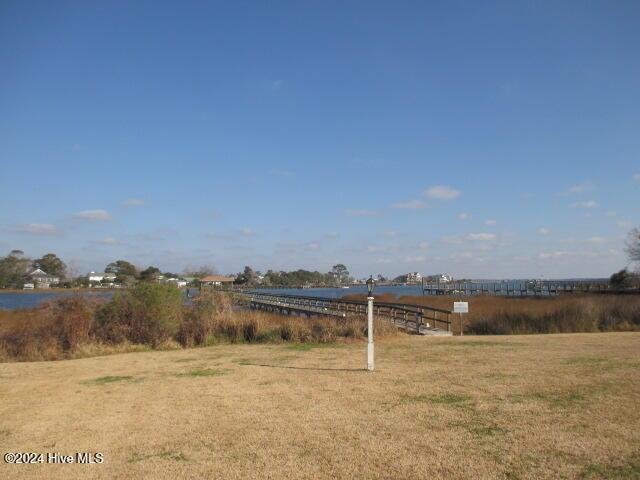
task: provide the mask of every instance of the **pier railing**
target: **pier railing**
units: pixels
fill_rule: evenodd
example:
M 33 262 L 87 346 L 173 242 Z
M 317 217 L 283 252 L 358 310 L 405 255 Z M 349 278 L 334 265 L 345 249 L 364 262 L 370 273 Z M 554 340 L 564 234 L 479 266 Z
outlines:
M 513 296 L 525 297 L 530 296 L 553 296 L 567 294 L 592 293 L 605 294 L 640 294 L 640 289 L 629 289 L 623 290 L 612 288 L 607 281 L 543 281 L 533 282 L 529 281 L 515 282 L 458 282 L 436 283 L 422 283 L 423 295 L 463 295 L 467 296 L 482 295 Z
M 254 304 L 267 305 L 277 309 L 290 309 L 302 312 L 340 316 L 367 314 L 367 301 L 337 299 L 322 297 L 299 296 L 284 294 L 253 292 L 240 293 L 242 299 Z M 385 302 L 374 302 L 374 314 L 389 320 L 395 325 L 418 332 L 424 328 L 451 331 L 451 310 L 415 305 L 398 304 Z

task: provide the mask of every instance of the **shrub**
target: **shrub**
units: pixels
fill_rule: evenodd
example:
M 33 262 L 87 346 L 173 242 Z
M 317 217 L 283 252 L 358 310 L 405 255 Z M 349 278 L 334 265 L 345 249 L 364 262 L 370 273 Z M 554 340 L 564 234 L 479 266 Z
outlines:
M 96 333 L 105 340 L 112 342 L 119 342 L 125 339 L 135 344 L 148 344 L 155 348 L 161 344 L 177 336 L 180 329 L 183 308 L 182 301 L 182 295 L 179 289 L 170 285 L 147 282 L 140 282 L 135 286 L 122 292 L 118 292 L 111 301 L 101 309 L 96 316 L 97 324 Z

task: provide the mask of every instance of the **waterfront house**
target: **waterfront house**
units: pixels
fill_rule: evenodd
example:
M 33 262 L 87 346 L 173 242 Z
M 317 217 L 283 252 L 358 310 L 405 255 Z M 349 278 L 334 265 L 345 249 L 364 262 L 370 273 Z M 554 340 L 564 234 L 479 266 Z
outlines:
M 29 278 L 36 288 L 49 288 L 50 285 L 54 285 L 59 283 L 60 279 L 56 276 L 47 274 L 47 273 L 38 267 L 29 274 Z
M 209 275 L 200 279 L 201 285 L 208 287 L 214 287 L 231 286 L 236 278 L 219 275 Z
M 110 283 L 114 282 L 116 277 L 116 273 L 100 272 L 92 272 L 87 275 L 89 282 L 95 282 L 100 283 L 104 280 Z
M 406 274 L 406 283 L 417 283 L 421 282 L 422 277 L 420 273 L 418 272 L 411 272 Z

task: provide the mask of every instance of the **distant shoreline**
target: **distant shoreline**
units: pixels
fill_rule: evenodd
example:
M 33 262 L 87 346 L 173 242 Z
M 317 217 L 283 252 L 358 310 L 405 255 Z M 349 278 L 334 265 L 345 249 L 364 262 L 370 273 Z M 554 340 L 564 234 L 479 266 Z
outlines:
M 118 288 L 50 288 L 46 289 L 0 289 L 0 294 L 26 294 L 43 293 L 78 292 L 97 292 L 110 291 L 121 290 Z

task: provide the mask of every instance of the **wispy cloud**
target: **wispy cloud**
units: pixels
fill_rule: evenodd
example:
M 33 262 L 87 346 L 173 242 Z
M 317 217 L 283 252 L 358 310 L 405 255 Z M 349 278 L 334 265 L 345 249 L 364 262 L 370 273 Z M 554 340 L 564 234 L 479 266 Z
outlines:
M 344 212 L 349 216 L 356 217 L 369 217 L 380 216 L 381 212 L 375 210 L 363 209 L 348 209 Z
M 538 229 L 537 233 L 542 236 L 547 236 L 551 234 L 551 230 L 543 227 Z
M 415 200 L 411 200 L 404 202 L 399 202 L 392 205 L 393 208 L 400 209 L 423 209 L 428 207 L 427 203 L 423 201 L 414 199 Z
M 492 233 L 469 233 L 466 238 L 469 240 L 478 241 L 493 241 L 497 239 L 496 234 Z
M 429 248 L 430 244 L 428 242 L 424 241 L 418 244 L 418 248 L 422 250 L 425 250 Z
M 469 218 L 469 214 L 465 212 L 464 212 L 457 214 L 457 218 L 460 220 L 467 220 Z
M 587 242 L 600 245 L 606 243 L 607 239 L 603 237 L 598 236 L 594 236 L 587 239 Z
M 105 210 L 99 209 L 94 210 L 86 210 L 76 213 L 74 216 L 76 219 L 88 221 L 108 221 L 112 220 L 111 214 Z
M 282 87 L 283 83 L 283 81 L 279 79 L 276 79 L 272 81 L 270 86 L 272 90 L 278 90 Z
M 624 220 L 621 220 L 617 222 L 617 225 L 619 228 L 628 229 L 632 227 L 632 222 Z
M 145 201 L 140 199 L 131 198 L 126 200 L 121 204 L 126 207 L 137 206 L 141 206 L 145 205 Z
M 53 236 L 58 235 L 61 233 L 57 227 L 51 224 L 28 223 L 30 224 L 20 224 L 15 226 L 12 230 L 17 233 L 20 233 L 34 235 Z
M 634 181 L 640 182 L 640 173 L 636 173 L 638 174 L 634 174 L 632 178 L 633 178 Z
M 576 202 L 571 205 L 571 207 L 576 208 L 594 208 L 598 206 L 597 202 L 596 202 L 592 200 L 588 200 L 590 201 L 586 201 Z
M 113 237 L 105 237 L 105 238 L 98 240 L 97 240 L 92 243 L 109 246 L 122 245 L 125 243 Z
M 249 228 L 243 228 L 239 231 L 240 235 L 247 237 L 256 235 L 256 232 L 253 230 Z
M 437 185 L 429 188 L 424 191 L 424 194 L 426 197 L 440 200 L 449 200 L 454 199 L 460 196 L 461 192 L 460 190 L 457 190 L 448 186 L 441 185 Z
M 582 193 L 593 190 L 594 186 L 591 181 L 585 181 L 578 184 L 573 185 L 564 191 L 559 194 L 565 196 Z
M 497 223 L 498 222 L 494 219 L 489 219 L 485 221 L 484 224 L 488 226 L 495 226 Z

